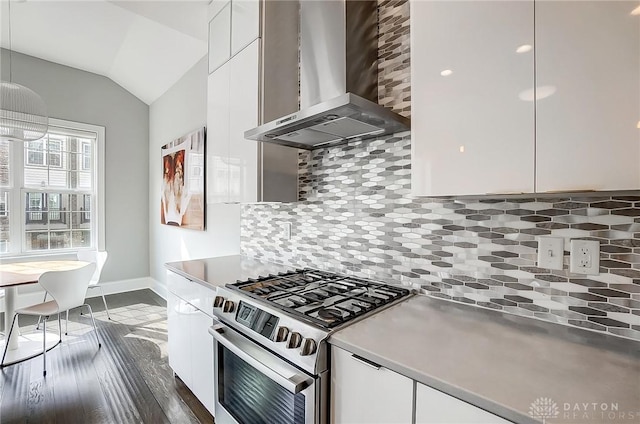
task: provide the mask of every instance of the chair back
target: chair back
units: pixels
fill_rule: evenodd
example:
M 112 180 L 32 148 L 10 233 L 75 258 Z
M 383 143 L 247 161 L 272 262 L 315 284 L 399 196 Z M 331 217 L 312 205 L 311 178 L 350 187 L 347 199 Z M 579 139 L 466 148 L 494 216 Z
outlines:
M 83 305 L 90 280 L 96 269 L 96 263 L 90 263 L 82 267 L 73 270 L 61 271 L 49 271 L 42 274 L 38 281 L 39 283 L 57 303 L 59 311 L 63 311 Z
M 102 270 L 108 256 L 108 252 L 104 251 L 84 250 L 79 250 L 77 253 L 77 259 L 81 261 L 96 263 L 96 269 L 92 277 L 89 285 L 91 286 L 95 285 L 99 282 Z

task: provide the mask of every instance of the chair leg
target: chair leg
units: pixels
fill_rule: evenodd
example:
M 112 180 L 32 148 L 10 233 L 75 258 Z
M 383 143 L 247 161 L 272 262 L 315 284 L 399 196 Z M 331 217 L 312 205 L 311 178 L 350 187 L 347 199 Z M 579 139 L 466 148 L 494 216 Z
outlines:
M 98 348 L 101 348 L 101 345 L 100 340 L 98 334 L 96 323 L 93 315 L 91 306 L 88 304 L 82 305 L 87 307 L 89 311 L 92 322 L 93 322 L 94 330 L 98 344 Z
M 107 305 L 103 290 L 101 286 L 100 285 L 96 286 L 96 287 L 100 289 L 101 293 L 101 295 L 105 308 L 107 315 L 109 320 L 111 320 L 109 311 Z
M 59 337 L 60 341 L 62 341 L 61 320 L 61 316 L 60 318 L 61 313 L 59 311 L 58 315 L 58 319 L 59 333 Z
M 6 339 L 4 352 L 2 357 L 2 361 L 0 361 L 0 366 L 4 366 L 4 362 L 6 355 L 9 343 L 12 333 L 18 314 L 15 314 L 11 324 L 10 330 Z
M 47 315 L 42 322 L 43 340 L 43 377 L 46 377 L 46 322 L 49 317 Z
M 66 311 L 65 328 L 65 335 L 68 335 L 68 328 L 69 314 L 69 310 Z
M 39 315 L 38 320 L 36 327 L 36 331 L 37 330 L 41 329 L 39 327 L 41 322 L 42 316 L 40 316 Z M 47 296 L 48 294 L 49 293 L 45 291 L 44 297 L 43 299 L 43 303 L 46 302 Z

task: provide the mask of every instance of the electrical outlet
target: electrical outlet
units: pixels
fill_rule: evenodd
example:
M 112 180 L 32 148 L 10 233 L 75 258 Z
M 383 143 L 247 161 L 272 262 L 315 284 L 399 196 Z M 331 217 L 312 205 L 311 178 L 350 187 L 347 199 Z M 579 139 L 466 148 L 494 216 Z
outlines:
M 599 257 L 600 253 L 598 241 L 584 240 L 579 240 L 575 239 L 570 241 L 570 272 L 579 274 L 594 275 L 599 274 Z
M 563 269 L 564 247 L 564 238 L 560 237 L 538 237 L 538 267 L 543 268 L 561 270 Z
M 282 230 L 281 237 L 285 240 L 290 240 L 291 238 L 292 223 L 290 222 L 286 222 L 281 225 Z

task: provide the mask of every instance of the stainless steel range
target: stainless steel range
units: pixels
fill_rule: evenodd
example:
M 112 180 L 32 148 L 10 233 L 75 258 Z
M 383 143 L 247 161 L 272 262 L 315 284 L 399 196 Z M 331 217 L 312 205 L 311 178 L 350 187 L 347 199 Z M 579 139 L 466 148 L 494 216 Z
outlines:
M 306 269 L 239 282 L 218 289 L 213 312 L 220 322 L 209 329 L 214 338 L 215 391 L 215 423 L 240 423 L 244 424 L 263 423 L 324 423 L 328 421 L 329 372 L 326 339 L 330 333 L 410 295 L 409 290 L 363 279 L 310 269 Z

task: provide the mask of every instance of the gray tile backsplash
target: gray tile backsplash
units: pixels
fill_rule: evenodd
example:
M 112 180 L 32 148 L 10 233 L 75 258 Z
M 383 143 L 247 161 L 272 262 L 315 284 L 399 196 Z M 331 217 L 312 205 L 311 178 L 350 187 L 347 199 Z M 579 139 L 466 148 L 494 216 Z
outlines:
M 293 204 L 251 204 L 242 206 L 241 242 L 243 254 L 265 260 L 294 266 L 326 269 L 414 287 L 424 294 L 558 323 L 582 327 L 640 340 L 640 194 L 618 196 L 602 193 L 576 196 L 562 195 L 540 198 L 417 198 L 410 195 L 410 162 L 411 142 L 409 132 L 382 140 L 353 142 L 345 146 L 301 152 L 299 158 L 300 202 Z M 568 272 L 568 245 L 571 238 L 599 240 L 601 247 L 600 276 L 580 276 Z M 536 267 L 537 236 L 551 235 L 565 238 L 566 255 L 562 272 Z M 292 240 L 283 240 L 281 228 L 284 222 L 292 222 Z
M 241 245 L 243 254 L 265 260 L 294 266 L 320 268 L 413 287 L 426 295 L 640 340 L 640 192 L 622 196 L 601 193 L 520 198 L 415 198 L 410 193 L 411 159 L 411 140 L 409 132 L 387 138 L 310 151 L 301 151 L 299 157 L 299 202 L 294 204 L 250 204 L 242 206 Z M 410 116 L 409 4 L 406 0 L 379 0 L 379 101 L 404 116 Z M 600 276 L 582 276 L 569 273 L 567 251 L 562 272 L 536 267 L 537 237 L 545 235 L 564 237 L 566 251 L 572 238 L 599 240 L 601 247 Z M 292 240 L 283 240 L 281 224 L 292 222 Z

